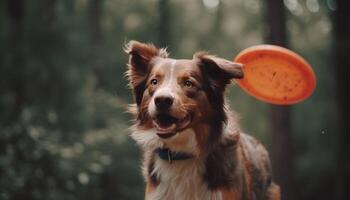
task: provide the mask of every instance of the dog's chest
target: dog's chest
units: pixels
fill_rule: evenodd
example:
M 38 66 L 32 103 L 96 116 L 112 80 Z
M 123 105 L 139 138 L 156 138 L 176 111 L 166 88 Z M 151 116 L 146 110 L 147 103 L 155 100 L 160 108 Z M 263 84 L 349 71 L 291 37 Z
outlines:
M 163 199 L 172 200 L 222 200 L 221 193 L 218 191 L 212 191 L 208 189 L 207 184 L 203 181 L 202 176 L 204 171 L 204 166 L 203 162 L 195 161 L 176 161 L 171 164 L 164 160 L 156 159 L 153 173 L 157 176 L 160 181 L 159 185 L 155 189 L 151 194 L 147 195 L 147 200 L 165 200 Z

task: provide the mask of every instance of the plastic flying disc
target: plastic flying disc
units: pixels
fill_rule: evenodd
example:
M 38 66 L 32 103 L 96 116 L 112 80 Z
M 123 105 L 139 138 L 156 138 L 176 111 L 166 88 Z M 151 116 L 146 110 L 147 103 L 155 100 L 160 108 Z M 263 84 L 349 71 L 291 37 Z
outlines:
M 306 99 L 313 93 L 316 85 L 316 77 L 310 65 L 299 55 L 285 48 L 273 45 L 258 45 L 246 49 L 239 53 L 234 61 L 243 64 L 244 78 L 237 80 L 238 85 L 246 92 L 252 96 L 264 102 L 280 105 L 288 105 L 297 103 Z

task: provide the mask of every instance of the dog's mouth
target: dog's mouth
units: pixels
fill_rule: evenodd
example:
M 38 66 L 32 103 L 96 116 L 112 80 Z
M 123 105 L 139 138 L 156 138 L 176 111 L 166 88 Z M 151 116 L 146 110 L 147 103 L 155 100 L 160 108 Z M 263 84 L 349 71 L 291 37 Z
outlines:
M 158 136 L 164 139 L 169 138 L 175 135 L 179 132 L 187 128 L 191 122 L 192 120 L 192 115 L 188 113 L 185 117 L 180 119 L 172 116 L 168 114 L 158 114 L 153 120 L 153 124 L 156 129 L 157 133 Z

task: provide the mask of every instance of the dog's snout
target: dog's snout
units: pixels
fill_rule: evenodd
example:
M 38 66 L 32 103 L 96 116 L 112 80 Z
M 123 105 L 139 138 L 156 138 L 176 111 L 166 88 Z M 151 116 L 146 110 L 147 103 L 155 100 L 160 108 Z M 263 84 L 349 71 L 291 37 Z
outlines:
M 173 103 L 173 97 L 169 96 L 159 96 L 154 99 L 156 107 L 158 108 L 156 109 L 164 110 L 169 109 Z

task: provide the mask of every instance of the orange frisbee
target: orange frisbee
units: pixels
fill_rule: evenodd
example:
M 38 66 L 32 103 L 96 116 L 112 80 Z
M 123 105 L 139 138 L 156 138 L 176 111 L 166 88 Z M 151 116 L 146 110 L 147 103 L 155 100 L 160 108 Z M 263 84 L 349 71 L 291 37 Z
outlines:
M 246 49 L 237 55 L 234 61 L 243 64 L 244 78 L 237 80 L 238 85 L 246 92 L 252 96 L 264 102 L 280 105 L 291 105 L 302 101 L 309 97 L 313 92 L 316 86 L 316 77 L 310 65 L 299 55 L 285 48 L 273 45 L 258 45 Z

